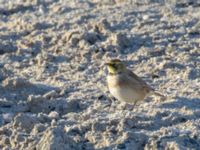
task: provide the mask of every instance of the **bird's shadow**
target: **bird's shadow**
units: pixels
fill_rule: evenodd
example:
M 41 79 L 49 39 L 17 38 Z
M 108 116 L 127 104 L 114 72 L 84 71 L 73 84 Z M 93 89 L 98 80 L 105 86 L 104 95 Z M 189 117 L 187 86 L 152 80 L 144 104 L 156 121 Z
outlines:
M 160 108 L 171 109 L 179 109 L 185 107 L 187 109 L 196 110 L 200 110 L 200 98 L 194 98 L 190 99 L 185 97 L 176 97 L 176 100 L 171 102 L 163 103 L 160 107 Z
M 153 116 L 146 113 L 144 114 L 139 113 L 139 114 L 134 113 L 130 113 L 130 115 L 125 120 L 124 124 L 126 128 L 124 129 L 126 130 L 132 134 L 136 134 L 137 133 L 142 136 L 144 137 L 140 139 L 137 140 L 140 142 L 135 145 L 141 148 L 148 143 L 148 136 L 142 132 L 139 132 L 143 130 L 150 132 L 157 132 L 161 130 L 164 128 L 168 129 L 168 127 L 176 128 L 177 125 L 183 124 L 187 122 L 188 121 L 192 121 L 199 120 L 200 116 L 198 113 L 200 110 L 200 98 L 193 98 L 179 97 L 175 97 L 174 101 L 166 102 L 162 104 L 160 104 L 155 107 L 152 108 L 154 109 L 158 109 Z M 178 136 L 173 137 L 166 134 L 166 135 L 156 141 L 160 142 L 166 142 L 164 141 L 173 139 L 177 141 L 186 141 L 186 143 L 191 145 L 191 147 L 199 147 L 200 143 L 194 138 L 189 138 L 186 133 L 183 138 Z M 123 140 L 122 145 L 112 145 L 111 147 L 122 147 L 120 146 L 126 147 L 126 141 L 130 139 L 128 139 L 124 141 Z M 188 115 L 187 111 L 190 110 L 194 113 Z M 109 149 L 110 147 L 111 146 L 107 147 L 104 147 L 104 149 Z M 186 108 L 182 110 L 179 110 L 183 108 Z M 159 142 L 158 145 L 155 145 L 159 147 Z M 133 142 L 134 142 L 132 138 L 131 140 Z
M 166 102 L 162 103 L 155 107 L 158 109 L 161 109 L 153 116 L 146 116 L 143 118 L 141 119 L 144 119 L 144 122 L 149 120 L 151 122 L 148 126 L 144 125 L 137 126 L 140 128 L 146 129 L 152 131 L 160 130 L 163 127 L 168 127 L 177 125 L 191 120 L 198 120 L 200 117 L 199 113 L 200 109 L 200 98 L 196 97 L 197 98 L 190 98 L 192 99 L 185 97 L 175 97 L 174 101 Z M 187 111 L 193 112 L 191 113 L 193 114 L 188 114 Z

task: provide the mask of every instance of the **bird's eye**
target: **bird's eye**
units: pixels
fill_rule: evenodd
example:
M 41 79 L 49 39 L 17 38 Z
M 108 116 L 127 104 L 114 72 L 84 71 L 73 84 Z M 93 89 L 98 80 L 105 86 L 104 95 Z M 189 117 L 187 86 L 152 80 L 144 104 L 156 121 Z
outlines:
M 117 68 L 117 65 L 115 64 L 112 65 L 114 66 L 112 67 Z

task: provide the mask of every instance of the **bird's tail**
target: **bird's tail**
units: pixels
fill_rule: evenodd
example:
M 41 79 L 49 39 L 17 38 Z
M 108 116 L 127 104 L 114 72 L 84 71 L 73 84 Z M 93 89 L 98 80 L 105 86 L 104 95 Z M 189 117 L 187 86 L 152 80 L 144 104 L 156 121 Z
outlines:
M 166 96 L 157 91 L 152 91 L 152 94 L 156 96 L 159 96 L 162 100 L 166 100 L 168 98 Z

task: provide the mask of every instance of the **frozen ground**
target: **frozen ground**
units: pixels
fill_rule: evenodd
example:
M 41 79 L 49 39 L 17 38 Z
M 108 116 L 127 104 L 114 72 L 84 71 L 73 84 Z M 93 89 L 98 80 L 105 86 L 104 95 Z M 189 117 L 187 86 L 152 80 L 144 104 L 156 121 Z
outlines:
M 0 149 L 7 150 L 16 150 L 20 149 L 27 150 L 105 150 L 117 149 L 138 150 L 143 149 L 147 150 L 180 149 L 199 149 L 200 145 L 200 2 L 196 0 L 188 0 L 164 2 L 159 3 L 154 0 L 79 0 L 30 0 L 26 1 L 20 0 L 0 0 Z M 120 103 L 116 101 L 111 104 L 105 81 L 106 69 L 103 64 L 110 58 L 119 58 L 125 61 L 130 68 L 156 89 L 168 96 L 166 102 L 153 98 L 148 98 L 131 111 L 127 109 L 123 110 Z

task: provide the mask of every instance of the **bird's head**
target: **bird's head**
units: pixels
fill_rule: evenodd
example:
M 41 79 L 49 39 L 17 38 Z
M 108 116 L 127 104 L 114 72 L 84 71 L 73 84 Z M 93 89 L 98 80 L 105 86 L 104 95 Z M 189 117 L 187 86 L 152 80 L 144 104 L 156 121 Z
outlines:
M 114 59 L 110 60 L 110 61 L 106 63 L 108 70 L 109 74 L 117 74 L 123 72 L 126 68 L 124 64 L 121 60 L 117 59 Z

